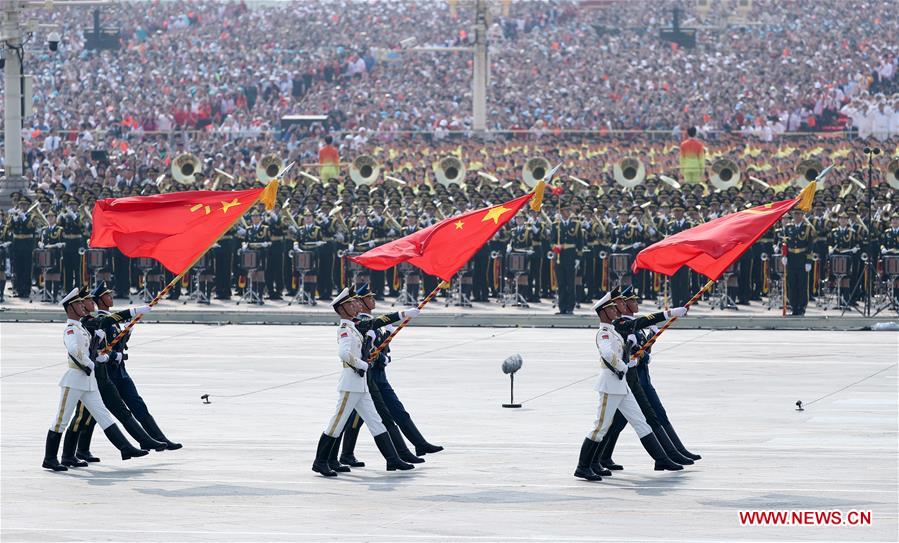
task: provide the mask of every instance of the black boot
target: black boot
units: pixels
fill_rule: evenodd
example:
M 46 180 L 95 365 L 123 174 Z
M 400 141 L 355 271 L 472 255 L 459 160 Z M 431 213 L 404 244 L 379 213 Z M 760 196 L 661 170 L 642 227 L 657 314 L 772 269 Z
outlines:
M 404 470 L 402 471 L 414 469 L 413 465 L 405 462 L 400 459 L 392 442 L 388 432 L 384 432 L 374 437 L 377 447 L 386 460 L 386 467 L 387 471 Z
M 640 439 L 645 449 L 655 461 L 654 469 L 657 471 L 667 470 L 674 471 L 683 469 L 683 466 L 673 462 L 668 458 L 654 434 L 650 433 Z
M 332 440 L 332 446 L 328 454 L 328 465 L 331 470 L 340 473 L 350 472 L 351 471 L 350 467 L 341 464 L 338 459 L 338 454 L 340 446 L 340 439 L 339 437 Z
M 87 467 L 87 463 L 76 458 L 75 456 L 79 433 L 71 430 L 67 430 L 64 437 L 61 460 L 60 463 L 65 466 L 70 467 Z
M 82 427 L 78 433 L 78 440 L 77 449 L 75 454 L 76 458 L 89 462 L 100 462 L 100 459 L 92 454 L 89 450 L 93 432 L 96 425 L 95 422 Z
M 365 463 L 358 460 L 354 457 L 354 452 L 359 432 L 359 428 L 353 428 L 352 423 L 348 423 L 343 435 L 343 439 L 342 450 L 339 459 L 340 463 L 353 467 L 364 467 Z M 352 416 L 350 420 L 354 420 Z
M 676 463 L 684 465 L 692 465 L 694 462 L 680 453 L 672 442 L 663 428 L 661 426 L 652 428 L 653 432 L 669 458 Z
M 602 456 L 605 445 L 607 443 L 609 436 L 608 432 L 599 443 L 595 451 L 595 453 L 591 463 L 591 470 L 596 474 L 604 477 L 613 475 L 611 471 L 602 465 Z
M 684 446 L 675 432 L 670 422 L 663 426 L 665 431 L 679 452 L 684 456 L 694 461 L 701 459 L 701 456 L 690 452 Z
M 155 420 L 151 415 L 147 414 L 140 422 L 140 423 L 146 431 L 154 440 L 162 442 L 166 444 L 165 450 L 176 450 L 182 448 L 182 444 L 173 442 L 166 437 L 158 426 Z
M 595 473 L 591 468 L 591 463 L 600 444 L 588 438 L 584 438 L 580 452 L 578 464 L 573 476 L 590 481 L 598 481 L 602 480 L 601 476 Z
M 60 464 L 57 459 L 57 455 L 62 437 L 61 433 L 49 430 L 47 436 L 45 446 L 45 455 L 43 460 L 42 467 L 48 469 L 55 471 L 67 471 L 68 468 Z
M 121 420 L 124 428 L 138 442 L 141 449 L 161 451 L 168 449 L 166 443 L 155 439 L 150 435 L 133 416 Z
M 397 425 L 385 423 L 387 430 L 401 460 L 413 464 L 422 463 L 426 461 L 413 454 L 408 448 Z
M 601 442 L 602 446 L 598 454 L 600 466 L 612 471 L 623 470 L 623 466 L 617 464 L 611 457 L 618 440 L 620 433 L 616 432 L 612 433 L 611 428 Z
M 323 433 L 320 438 L 318 445 L 315 459 L 312 466 L 312 470 L 326 477 L 332 477 L 337 476 L 337 473 L 330 469 L 328 462 L 328 456 L 334 443 L 339 438 L 333 438 Z
M 415 446 L 415 456 L 422 456 L 426 454 L 439 452 L 443 450 L 443 447 L 434 445 L 427 442 L 410 418 L 408 418 L 404 421 L 396 421 L 405 437 Z
M 113 445 L 120 450 L 122 460 L 127 460 L 131 458 L 144 456 L 150 453 L 146 450 L 138 449 L 132 446 L 115 423 L 104 430 L 104 432 Z

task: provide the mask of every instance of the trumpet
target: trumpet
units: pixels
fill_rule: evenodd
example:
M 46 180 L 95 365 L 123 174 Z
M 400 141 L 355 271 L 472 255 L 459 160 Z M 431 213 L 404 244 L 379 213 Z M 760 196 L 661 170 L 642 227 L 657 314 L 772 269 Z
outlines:
M 399 224 L 389 211 L 385 209 L 384 214 L 385 219 L 391 223 L 392 227 L 401 232 L 402 230 L 402 225 Z

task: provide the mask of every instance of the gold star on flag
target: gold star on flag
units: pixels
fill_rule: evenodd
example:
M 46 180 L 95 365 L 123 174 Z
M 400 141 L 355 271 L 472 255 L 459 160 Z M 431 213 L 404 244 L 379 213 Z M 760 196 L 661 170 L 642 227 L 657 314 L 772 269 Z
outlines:
M 463 228 L 464 224 L 465 223 L 461 220 L 459 220 L 454 223 L 454 224 L 457 230 L 461 230 Z
M 501 205 L 489 209 L 482 219 L 482 223 L 492 219 L 494 222 L 494 224 L 498 224 L 499 220 L 502 216 L 504 214 L 512 210 Z

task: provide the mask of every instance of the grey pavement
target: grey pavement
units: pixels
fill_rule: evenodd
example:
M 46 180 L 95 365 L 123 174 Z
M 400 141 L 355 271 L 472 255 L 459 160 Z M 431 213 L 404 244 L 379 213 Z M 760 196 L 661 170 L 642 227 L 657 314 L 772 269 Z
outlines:
M 630 427 L 623 432 L 615 458 L 626 470 L 590 484 L 572 477 L 580 443 L 596 417 L 597 397 L 591 386 L 598 371 L 593 331 L 581 329 L 451 328 L 411 326 L 395 340 L 391 380 L 427 438 L 447 448 L 408 473 L 387 473 L 365 428 L 356 455 L 368 465 L 335 479 L 324 479 L 309 470 L 318 438 L 337 400 L 334 327 L 139 324 L 131 342 L 129 370 L 159 423 L 184 449 L 122 462 L 101 433 L 95 433 L 93 451 L 103 462 L 61 474 L 40 469 L 44 438 L 59 398 L 57 383 L 65 368 L 61 325 L 0 323 L 1 465 L 2 541 L 779 541 L 897 541 L 897 366 L 899 334 L 888 332 L 670 330 L 658 343 L 652 367 L 654 382 L 682 439 L 704 459 L 680 472 L 656 472 Z M 873 513 L 870 526 L 740 526 L 740 510 L 859 510 Z M 503 358 L 520 352 L 525 362 L 514 383 L 523 409 L 501 409 L 509 394 L 509 379 L 499 370 Z M 804 400 L 806 411 L 795 411 L 796 400 Z M 211 404 L 201 403 L 200 395 L 210 394 Z

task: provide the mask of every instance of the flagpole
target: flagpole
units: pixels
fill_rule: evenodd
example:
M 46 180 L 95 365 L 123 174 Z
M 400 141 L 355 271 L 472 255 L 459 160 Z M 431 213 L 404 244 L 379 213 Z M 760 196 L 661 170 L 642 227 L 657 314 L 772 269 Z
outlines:
M 210 249 L 214 245 L 243 217 L 243 212 L 231 222 L 228 228 L 224 229 L 214 241 L 202 252 L 179 274 L 162 289 L 147 305 L 151 307 L 156 305 Z M 103 354 L 108 354 L 130 331 L 141 319 L 142 314 L 132 319 L 123 329 L 101 352 Z M 244 213 L 256 205 L 263 196 L 268 188 L 268 185 L 265 190 L 260 192 L 255 201 L 247 207 Z M 279 178 L 292 167 L 293 161 L 275 178 Z M 276 195 L 277 189 L 277 183 L 274 190 Z M 269 184 L 278 182 L 273 180 Z
M 645 343 L 637 352 L 632 355 L 632 359 L 637 359 L 657 340 L 659 336 L 673 324 L 677 319 L 677 317 L 673 317 L 666 322 L 664 326 Z M 703 293 L 710 289 L 714 285 L 715 281 L 710 279 L 683 307 L 689 307 L 701 297 Z
M 370 363 L 378 358 L 378 354 L 384 349 L 385 349 L 395 336 L 412 320 L 407 317 L 376 349 L 371 352 L 369 359 Z M 417 306 L 419 310 L 429 303 L 437 294 L 441 290 L 449 287 L 450 283 L 447 281 L 441 281 L 428 295 L 425 299 L 420 302 Z

